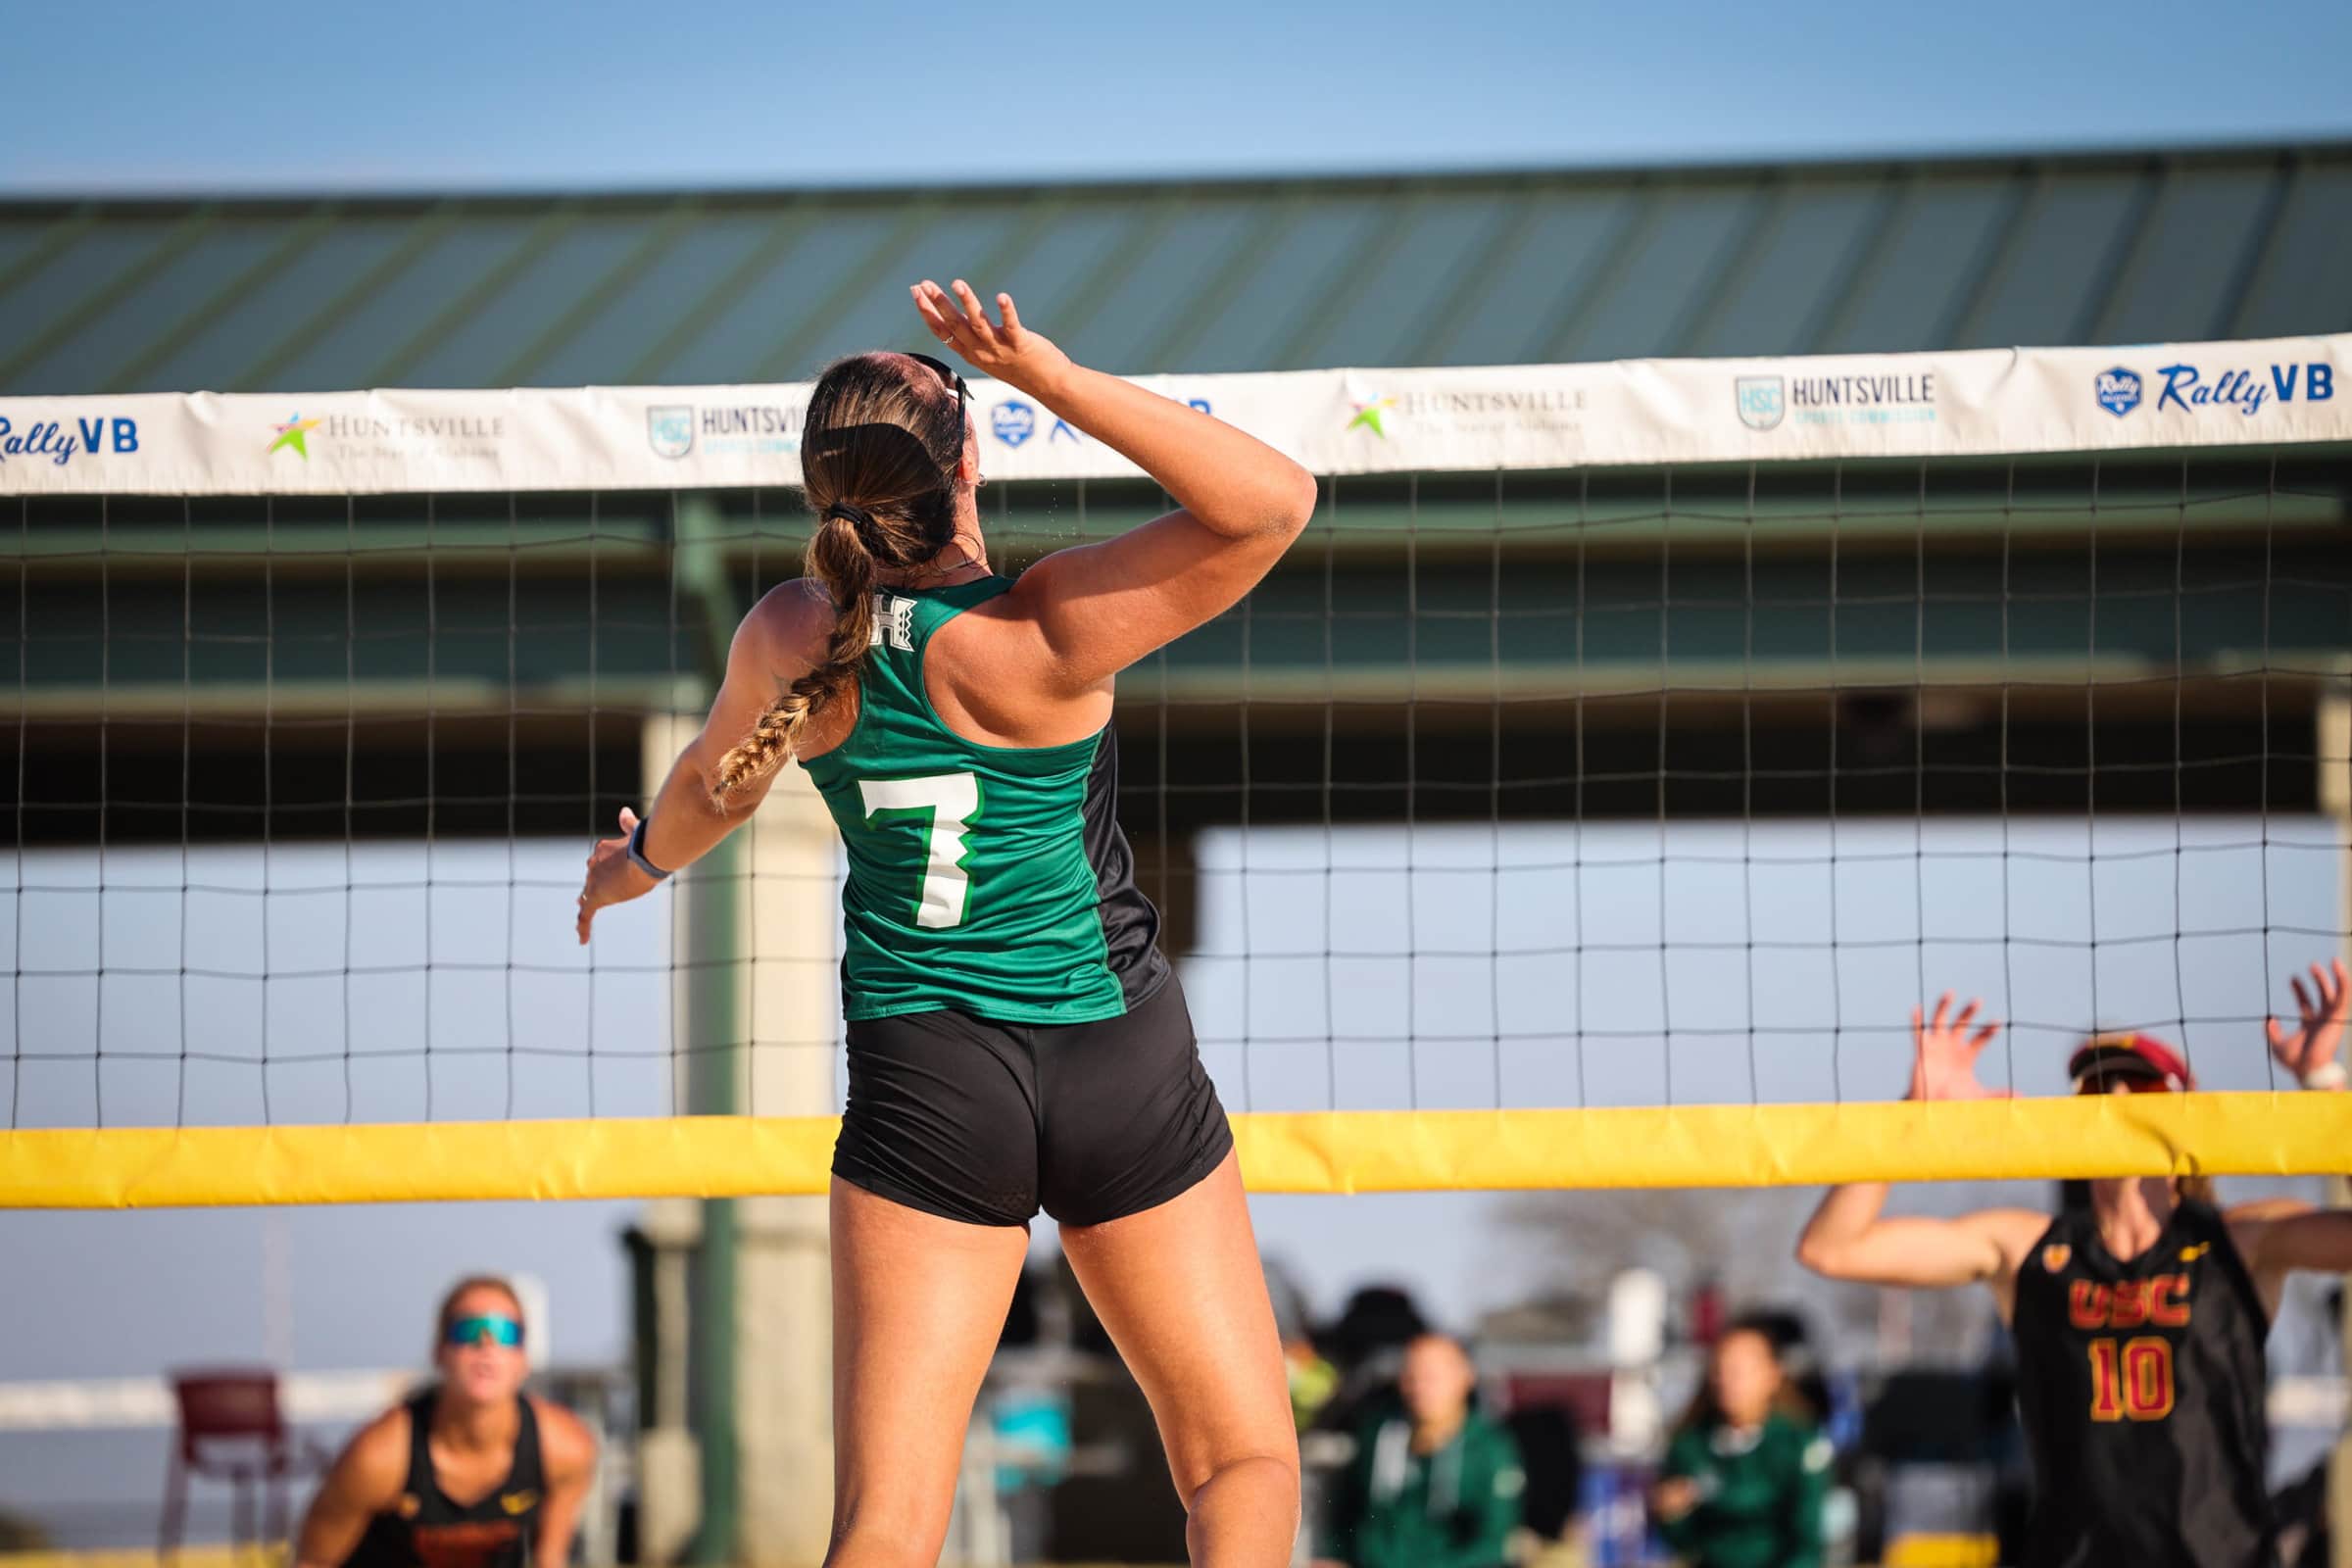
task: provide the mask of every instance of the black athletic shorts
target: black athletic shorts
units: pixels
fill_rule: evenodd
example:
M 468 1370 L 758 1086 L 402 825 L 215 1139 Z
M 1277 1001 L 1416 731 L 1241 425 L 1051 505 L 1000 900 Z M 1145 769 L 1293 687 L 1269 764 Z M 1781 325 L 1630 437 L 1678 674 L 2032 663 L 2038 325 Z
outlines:
M 1181 987 L 1172 975 L 1122 1017 L 1087 1023 L 1041 1026 L 984 1020 L 958 1011 L 937 1010 L 848 1023 L 849 1094 L 832 1168 L 841 1179 L 890 1200 L 964 1223 L 1021 1226 L 1042 1208 L 1061 1224 L 1092 1225 L 1139 1212 L 1177 1197 L 1209 1174 L 1233 1146 L 1228 1120 L 1201 1063 Z

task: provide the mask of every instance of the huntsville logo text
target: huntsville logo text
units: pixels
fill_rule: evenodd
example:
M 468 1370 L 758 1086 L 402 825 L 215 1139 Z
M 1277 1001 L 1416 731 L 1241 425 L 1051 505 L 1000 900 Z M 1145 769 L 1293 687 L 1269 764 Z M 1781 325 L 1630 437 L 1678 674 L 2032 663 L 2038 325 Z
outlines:
M 318 434 L 335 439 L 416 441 L 476 441 L 504 439 L 504 416 L 391 416 L 331 415 L 314 422 Z

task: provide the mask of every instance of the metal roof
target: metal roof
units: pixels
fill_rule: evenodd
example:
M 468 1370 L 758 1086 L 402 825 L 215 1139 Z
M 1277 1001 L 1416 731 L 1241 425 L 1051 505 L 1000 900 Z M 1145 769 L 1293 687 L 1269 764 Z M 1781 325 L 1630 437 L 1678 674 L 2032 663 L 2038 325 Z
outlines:
M 805 377 L 840 352 L 913 339 L 905 283 L 960 274 L 1016 293 L 1034 320 L 1085 362 L 1126 373 L 1785 354 L 2279 336 L 2352 329 L 2352 142 L 2235 150 L 1601 172 L 531 197 L 0 202 L 0 394 L 773 381 Z

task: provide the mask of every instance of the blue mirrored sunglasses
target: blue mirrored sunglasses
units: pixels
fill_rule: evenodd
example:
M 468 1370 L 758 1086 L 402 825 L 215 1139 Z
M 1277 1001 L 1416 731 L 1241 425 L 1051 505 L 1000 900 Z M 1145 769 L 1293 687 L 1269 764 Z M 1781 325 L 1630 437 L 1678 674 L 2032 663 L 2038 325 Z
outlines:
M 497 1315 L 478 1315 L 458 1320 L 450 1324 L 445 1335 L 445 1344 L 454 1347 L 466 1347 L 490 1344 L 512 1348 L 520 1347 L 523 1341 L 522 1324 L 514 1318 Z

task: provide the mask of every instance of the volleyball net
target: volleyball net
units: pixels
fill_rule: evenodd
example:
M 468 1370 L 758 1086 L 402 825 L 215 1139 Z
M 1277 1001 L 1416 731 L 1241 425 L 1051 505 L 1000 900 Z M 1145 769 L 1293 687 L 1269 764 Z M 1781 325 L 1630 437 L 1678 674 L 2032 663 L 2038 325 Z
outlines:
M 2265 1017 L 2295 1017 L 2289 979 L 2344 952 L 2352 792 L 2352 392 L 2336 397 L 2352 337 L 2145 349 L 1170 378 L 1150 383 L 1267 436 L 1324 477 L 1310 530 L 1244 605 L 1121 677 L 1122 813 L 1255 1187 L 1272 1190 L 1660 1185 L 2341 1169 L 2352 1097 L 2299 1094 L 2265 1046 Z M 0 401 L 0 750 L 16 848 L 0 866 L 0 1203 L 34 1206 L 821 1192 L 841 1097 L 837 842 L 797 772 L 738 838 L 573 945 L 570 910 L 588 842 L 644 800 L 702 716 L 737 619 L 799 561 L 801 386 Z M 975 387 L 991 550 L 1001 568 L 1129 527 L 1165 507 L 1155 487 L 1028 399 Z M 1914 1004 L 1977 996 L 2006 1027 L 1981 1065 L 2015 1101 L 1903 1105 Z M 2185 1051 L 2199 1094 L 2068 1100 L 2064 1058 L 2085 1033 L 2144 1029 Z

